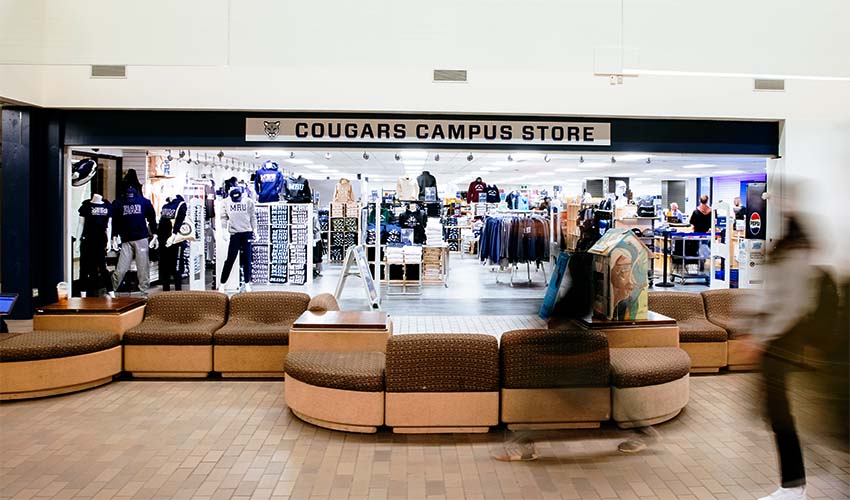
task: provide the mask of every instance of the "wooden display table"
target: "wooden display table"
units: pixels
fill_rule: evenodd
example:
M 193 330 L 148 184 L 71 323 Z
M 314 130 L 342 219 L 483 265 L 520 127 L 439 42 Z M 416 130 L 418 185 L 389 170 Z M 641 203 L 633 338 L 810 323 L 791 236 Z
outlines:
M 608 337 L 609 347 L 613 348 L 624 347 L 679 347 L 679 330 L 675 319 L 650 311 L 646 320 L 636 320 L 616 321 L 593 318 L 588 318 L 576 321 L 578 325 L 584 328 L 605 333 Z
M 118 298 L 102 297 L 70 298 L 37 309 L 33 322 L 33 330 L 99 331 L 112 332 L 123 336 L 124 332 L 137 325 L 144 319 L 146 299 L 125 297 Z
M 392 323 L 387 313 L 379 311 L 342 311 L 314 312 L 307 311 L 301 315 L 291 328 L 289 340 L 289 351 L 352 351 L 385 352 L 387 340 L 392 335 Z

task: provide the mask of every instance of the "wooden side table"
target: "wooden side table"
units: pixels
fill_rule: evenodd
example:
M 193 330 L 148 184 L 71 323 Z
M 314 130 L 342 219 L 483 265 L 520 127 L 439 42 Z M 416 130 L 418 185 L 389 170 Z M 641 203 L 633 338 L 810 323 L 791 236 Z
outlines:
M 301 315 L 291 328 L 289 340 L 289 351 L 337 351 L 350 352 L 354 351 L 377 352 L 386 352 L 386 342 L 392 334 L 392 322 L 387 314 L 381 311 L 330 311 L 322 313 L 307 311 Z
M 578 325 L 584 328 L 605 333 L 608 338 L 609 347 L 613 348 L 624 347 L 679 347 L 679 329 L 675 319 L 650 311 L 646 320 L 636 320 L 616 321 L 593 318 L 588 318 L 576 321 Z
M 118 298 L 102 297 L 70 298 L 37 309 L 33 322 L 33 330 L 99 331 L 112 332 L 123 336 L 124 332 L 143 321 L 146 301 L 140 298 L 122 297 Z

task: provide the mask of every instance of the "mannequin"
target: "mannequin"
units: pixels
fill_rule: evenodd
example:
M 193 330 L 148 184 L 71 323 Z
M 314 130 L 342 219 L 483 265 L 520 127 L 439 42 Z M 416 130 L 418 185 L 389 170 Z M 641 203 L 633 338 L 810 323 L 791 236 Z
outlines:
M 187 214 L 187 206 L 182 196 L 177 194 L 162 207 L 157 236 L 159 241 L 160 254 L 159 267 L 160 279 L 163 291 L 170 291 L 170 283 L 173 278 L 175 290 L 181 290 L 182 284 L 182 256 L 186 246 L 185 242 L 169 245 L 168 242 L 172 235 L 178 232 Z
M 78 211 L 80 218 L 78 240 L 80 244 L 80 276 L 83 289 L 88 296 L 98 296 L 101 289 L 111 290 L 111 283 L 109 279 L 109 272 L 106 267 L 106 252 L 109 246 L 109 239 L 108 235 L 111 229 L 112 207 L 100 194 L 94 194 L 91 199 L 83 201 Z
M 419 199 L 420 188 L 418 182 L 414 179 L 408 176 L 403 176 L 398 178 L 396 185 L 396 196 L 398 201 L 410 201 Z
M 241 189 L 237 187 L 230 190 L 229 197 L 225 202 L 221 217 L 224 234 L 229 235 L 228 252 L 222 271 L 222 275 L 220 279 L 219 291 L 224 291 L 224 285 L 228 279 L 238 253 L 245 281 L 244 290 L 250 292 L 252 288 L 252 242 L 255 238 L 257 224 L 254 201 L 243 193 Z
M 122 196 L 117 199 L 113 205 L 113 222 L 112 226 L 113 248 L 121 250 L 116 270 L 112 278 L 113 290 L 117 290 L 131 264 L 135 259 L 139 282 L 139 289 L 143 296 L 147 296 L 149 288 L 149 268 L 150 264 L 148 248 L 158 248 L 158 240 L 150 237 L 155 234 L 157 226 L 153 207 L 150 201 L 142 196 L 133 183 L 125 182 Z
M 355 200 L 352 183 L 346 178 L 341 178 L 335 188 L 333 198 L 333 202 L 338 203 L 354 202 Z
M 276 202 L 280 200 L 280 195 L 281 191 L 284 187 L 284 176 L 279 170 L 278 163 L 268 160 L 255 172 L 254 185 L 258 200 L 261 203 Z M 232 186 L 225 186 L 225 193 L 229 193 Z

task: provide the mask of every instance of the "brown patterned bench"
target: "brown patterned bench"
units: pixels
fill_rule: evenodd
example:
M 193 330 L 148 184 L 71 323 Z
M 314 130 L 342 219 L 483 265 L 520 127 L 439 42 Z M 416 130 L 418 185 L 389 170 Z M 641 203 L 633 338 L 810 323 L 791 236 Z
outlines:
M 588 428 L 599 427 L 601 422 L 609 420 L 611 411 L 610 371 L 607 336 L 603 333 L 586 330 L 517 330 L 504 333 L 501 338 L 501 420 L 512 430 L 529 429 Z
M 229 317 L 227 323 L 213 334 L 213 343 L 214 371 L 219 372 L 226 377 L 284 377 L 284 364 L 289 348 L 289 335 L 292 325 L 299 316 L 306 311 L 311 303 L 310 296 L 304 293 L 268 291 L 235 294 L 230 300 Z
M 649 292 L 648 297 L 648 306 L 651 311 L 676 319 L 679 329 L 679 347 L 687 352 L 691 359 L 691 372 L 716 372 L 727 365 L 727 331 L 709 321 L 706 316 L 705 308 L 702 295 L 695 293 L 670 292 Z
M 657 347 L 653 348 L 610 348 L 610 354 L 613 418 L 617 425 L 624 428 L 649 426 L 674 418 L 687 404 L 689 397 L 689 386 L 690 358 L 684 350 L 674 347 Z
M 499 352 L 497 339 L 491 335 L 471 334 L 405 334 L 391 337 L 387 343 L 386 366 L 386 425 L 392 427 L 394 432 L 409 433 L 485 432 L 499 423 Z
M 701 293 L 705 307 L 707 318 L 710 322 L 724 329 L 728 334 L 727 366 L 729 370 L 750 370 L 759 368 L 758 354 L 746 344 L 744 338 L 748 333 L 742 327 L 742 319 L 736 310 L 736 304 L 740 304 L 744 300 L 751 298 L 754 291 L 745 289 L 721 289 L 705 291 Z
M 115 375 L 121 372 L 122 364 L 121 342 L 118 333 L 97 332 L 34 331 L 33 332 L 0 334 L 0 400 L 25 399 L 74 392 L 109 383 Z
M 135 376 L 150 377 L 206 377 L 213 369 L 213 333 L 224 325 L 227 318 L 228 296 L 222 293 L 209 291 L 182 291 L 160 293 L 151 297 L 148 301 L 142 323 L 124 333 L 124 368 Z
M 297 417 L 318 426 L 341 431 L 373 433 L 384 423 L 385 385 L 384 381 L 385 355 L 379 352 L 338 352 L 301 351 L 290 353 L 286 359 L 285 369 L 287 374 L 285 393 L 287 405 Z

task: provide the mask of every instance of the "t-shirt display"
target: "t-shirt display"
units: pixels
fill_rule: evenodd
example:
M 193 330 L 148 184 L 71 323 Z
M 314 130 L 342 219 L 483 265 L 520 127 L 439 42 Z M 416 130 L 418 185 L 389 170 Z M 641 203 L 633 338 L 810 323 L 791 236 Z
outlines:
M 309 252 L 313 247 L 312 228 L 312 204 L 302 204 L 272 203 L 258 205 L 256 209 L 258 225 L 258 237 L 254 244 L 254 252 L 252 258 L 253 280 L 254 284 L 281 284 L 302 285 L 308 282 Z
M 112 205 L 104 199 L 100 203 L 96 203 L 91 200 L 84 200 L 79 208 L 78 213 L 84 219 L 82 234 L 82 238 L 87 239 L 94 239 L 101 240 L 105 243 L 107 237 L 106 232 L 109 221 L 112 215 Z
M 496 185 L 489 185 L 486 189 L 486 203 L 498 203 L 501 201 L 499 189 Z

